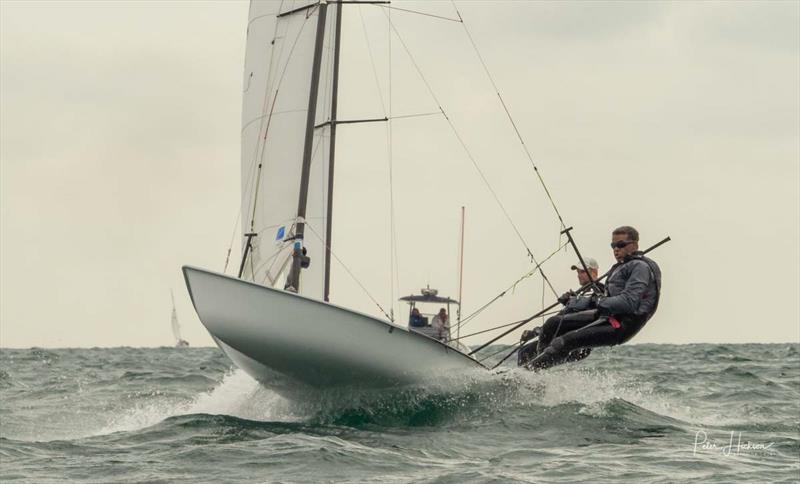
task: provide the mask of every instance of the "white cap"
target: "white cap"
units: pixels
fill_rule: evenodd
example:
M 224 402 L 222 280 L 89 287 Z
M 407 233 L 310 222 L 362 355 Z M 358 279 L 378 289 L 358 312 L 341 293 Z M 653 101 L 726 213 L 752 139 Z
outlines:
M 583 259 L 585 263 L 587 268 L 597 270 L 599 270 L 599 264 L 594 258 L 588 257 Z M 572 265 L 570 270 L 583 270 L 583 267 L 580 265 Z

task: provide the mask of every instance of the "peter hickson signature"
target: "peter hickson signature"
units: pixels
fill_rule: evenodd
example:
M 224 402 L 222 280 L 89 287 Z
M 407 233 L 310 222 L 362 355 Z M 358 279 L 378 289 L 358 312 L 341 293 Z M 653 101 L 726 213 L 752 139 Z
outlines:
M 727 445 L 723 446 L 719 446 L 716 442 L 708 440 L 708 434 L 701 430 L 696 432 L 693 453 L 694 455 L 700 450 L 721 450 L 724 456 L 737 455 L 742 452 L 755 451 L 763 452 L 768 451 L 774 444 L 774 442 L 764 443 L 756 443 L 749 441 L 742 442 L 742 433 L 731 431 Z

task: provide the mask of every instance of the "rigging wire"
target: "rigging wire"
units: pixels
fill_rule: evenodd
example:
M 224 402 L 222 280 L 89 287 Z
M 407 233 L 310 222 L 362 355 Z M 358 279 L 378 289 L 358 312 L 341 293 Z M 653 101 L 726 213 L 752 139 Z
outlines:
M 435 112 L 421 113 L 415 114 L 399 115 L 395 116 L 387 117 L 387 121 L 390 120 L 404 119 L 408 118 L 423 117 L 437 115 L 437 116 L 442 113 L 439 111 L 433 111 Z
M 390 249 L 391 281 L 391 303 L 392 321 L 394 318 L 394 307 L 397 302 L 396 297 L 396 291 L 399 291 L 399 262 L 396 223 L 394 184 L 393 143 L 393 124 L 390 119 L 386 124 L 387 138 L 388 141 L 387 148 L 389 179 L 390 217 L 390 229 L 391 245 Z M 391 119 L 392 111 L 392 41 L 391 29 L 387 28 L 388 64 L 388 73 L 387 86 L 388 90 L 387 99 L 387 118 Z M 389 22 L 391 22 L 391 12 L 389 12 Z
M 529 257 L 537 266 L 540 266 L 533 253 L 496 192 L 492 187 L 479 165 L 456 128 L 454 123 L 450 118 L 445 111 L 427 79 L 424 75 L 416 60 L 394 24 L 388 16 L 386 12 L 383 13 L 388 17 L 389 24 L 397 37 L 431 96 L 447 122 L 456 138 L 460 144 L 486 186 L 492 195 L 519 239 L 525 248 Z M 543 271 L 539 267 L 539 271 L 550 286 L 553 292 L 557 297 L 557 293 L 550 283 Z
M 457 325 L 457 329 L 461 329 L 467 323 L 474 318 L 492 304 L 504 296 L 510 291 L 516 288 L 519 283 L 535 274 L 538 271 L 540 271 L 540 266 L 549 260 L 559 252 L 569 242 L 565 242 L 551 253 L 540 263 L 535 266 L 525 274 L 518 279 L 510 286 L 465 318 Z
M 360 5 L 358 9 L 365 41 L 375 82 L 377 91 L 381 104 L 384 116 L 388 118 L 386 104 L 384 100 L 380 85 L 379 79 L 370 41 L 366 26 L 366 23 L 363 16 L 362 8 Z
M 236 220 L 234 224 L 231 238 L 229 246 L 227 252 L 224 266 L 223 270 L 223 274 L 226 273 L 229 262 L 233 244 L 236 236 L 237 230 L 241 217 L 241 210 L 238 210 Z
M 254 265 L 254 261 L 255 257 L 251 256 L 250 255 L 249 259 L 251 271 L 251 279 L 254 283 L 255 282 L 256 272 L 255 274 Z
M 366 288 L 330 247 L 326 245 L 324 241 L 313 227 L 313 226 L 306 221 L 306 227 L 310 229 L 311 231 L 320 241 L 336 260 L 344 269 L 378 308 L 392 323 L 394 320 L 384 309 Z
M 328 193 L 329 187 L 332 191 L 332 184 L 331 157 L 335 157 L 335 153 L 331 152 L 335 127 L 331 122 L 318 131 L 314 127 L 314 136 L 318 136 L 318 144 L 323 146 L 322 160 L 316 164 L 322 175 L 319 179 L 319 213 L 321 214 L 322 224 L 326 239 L 332 236 L 331 218 L 329 219 L 328 202 L 333 203 L 332 194 Z M 322 97 L 322 118 L 333 122 L 334 88 L 334 75 L 336 71 L 336 30 L 335 26 L 341 22 L 339 18 L 342 8 L 331 9 L 335 13 L 326 19 L 333 27 L 326 29 L 327 36 L 327 48 L 324 54 L 327 66 L 325 70 L 325 80 L 324 84 L 325 90 Z M 330 264 L 325 261 L 327 255 L 323 249 L 323 265 L 327 264 L 327 268 L 323 273 L 323 279 Z M 311 158 L 313 163 L 316 158 L 316 148 Z M 327 272 L 328 284 L 330 280 L 330 274 Z M 327 297 L 323 290 L 323 300 Z M 323 280 L 323 286 L 327 283 Z M 327 243 L 332 243 L 329 239 Z
M 276 99 L 279 91 L 276 89 L 269 115 L 267 119 L 266 127 L 264 133 L 264 142 L 261 148 L 261 153 L 258 157 L 257 171 L 255 177 L 255 186 L 253 194 L 252 210 L 251 214 L 250 227 L 251 231 L 254 227 L 258 198 L 262 176 L 263 159 L 266 148 L 266 140 L 272 118 L 272 111 L 274 108 Z
M 389 6 L 384 4 L 374 4 L 377 6 L 384 8 L 388 10 L 395 10 L 434 18 L 460 23 L 464 20 L 432 14 L 425 12 L 402 8 Z
M 393 320 L 396 290 L 399 286 L 396 241 L 396 233 L 394 199 L 392 138 L 391 113 L 391 32 L 389 30 L 389 49 L 388 62 L 389 72 L 388 76 L 387 99 L 384 98 L 373 52 L 362 8 L 359 4 L 358 10 L 374 80 L 386 123 L 387 154 L 389 193 L 389 236 L 390 240 L 389 261 L 389 279 L 390 299 L 392 319 Z
M 466 335 L 453 338 L 449 341 L 454 341 L 462 339 L 469 337 L 478 335 L 504 328 L 517 324 L 518 324 L 524 320 L 519 320 L 510 323 L 506 323 L 501 325 L 490 328 L 472 333 Z M 557 313 L 560 311 L 550 311 L 552 312 L 545 313 L 541 316 L 549 316 Z
M 477 360 L 481 363 L 495 356 L 508 350 L 510 348 L 508 347 L 503 347 L 503 348 L 479 360 Z M 518 342 L 514 344 L 510 346 L 516 348 L 514 347 L 520 346 L 522 342 Z
M 485 72 L 495 91 L 508 119 L 511 124 L 524 151 L 541 185 L 544 190 L 559 221 L 562 229 L 567 227 L 546 184 L 519 130 L 515 121 L 512 116 L 488 67 L 465 23 L 456 5 L 455 0 L 451 1 L 467 36 Z
M 541 308 L 544 309 L 545 307 L 545 300 L 546 290 L 544 280 L 542 282 L 541 302 Z M 544 315 L 542 315 L 542 321 L 544 321 Z

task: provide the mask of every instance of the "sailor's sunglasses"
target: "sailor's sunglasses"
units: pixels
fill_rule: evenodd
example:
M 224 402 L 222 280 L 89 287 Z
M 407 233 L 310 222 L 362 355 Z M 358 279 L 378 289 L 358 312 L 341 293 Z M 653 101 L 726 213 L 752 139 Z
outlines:
M 635 242 L 633 241 L 618 241 L 616 242 L 612 242 L 610 245 L 612 249 L 616 248 L 621 249 Z

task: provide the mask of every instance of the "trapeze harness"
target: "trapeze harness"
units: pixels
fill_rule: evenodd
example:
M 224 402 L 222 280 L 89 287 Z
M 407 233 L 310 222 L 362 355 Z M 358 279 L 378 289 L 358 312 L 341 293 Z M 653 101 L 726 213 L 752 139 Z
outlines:
M 640 316 L 634 316 L 629 321 L 634 323 L 636 327 L 628 331 L 629 334 L 622 335 L 622 343 L 632 338 L 657 311 L 660 298 L 661 283 L 660 278 L 656 277 L 656 272 L 653 266 L 654 262 L 640 254 L 632 254 L 627 256 L 623 264 L 633 260 L 640 260 L 646 263 L 650 272 L 650 276 L 654 282 L 656 291 L 655 298 L 652 309 L 647 314 Z M 613 315 L 608 315 L 608 323 L 616 330 L 623 329 L 623 324 Z M 648 296 L 647 292 L 645 292 L 642 297 Z M 624 317 L 623 320 L 629 319 Z

